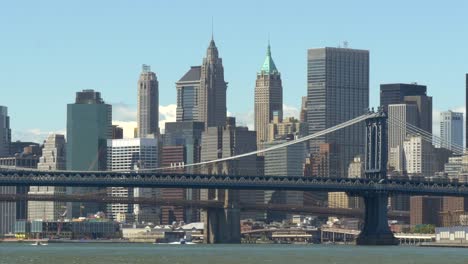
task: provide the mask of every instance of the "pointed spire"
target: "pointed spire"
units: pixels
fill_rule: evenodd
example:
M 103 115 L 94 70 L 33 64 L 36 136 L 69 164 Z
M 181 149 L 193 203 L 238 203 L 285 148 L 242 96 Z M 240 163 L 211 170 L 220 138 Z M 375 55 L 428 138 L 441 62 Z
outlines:
M 261 72 L 264 73 L 270 74 L 279 73 L 273 60 L 271 54 L 270 38 L 268 36 L 268 41 L 267 52 L 266 57 L 261 69 Z
M 211 31 L 211 40 L 214 41 L 214 19 L 212 15 Z

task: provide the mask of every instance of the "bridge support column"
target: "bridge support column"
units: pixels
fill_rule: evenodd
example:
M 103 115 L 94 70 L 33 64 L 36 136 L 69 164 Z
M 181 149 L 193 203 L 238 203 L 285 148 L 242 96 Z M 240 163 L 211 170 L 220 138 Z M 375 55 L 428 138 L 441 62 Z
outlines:
M 373 193 L 364 195 L 365 211 L 364 226 L 361 232 L 356 241 L 357 245 L 397 245 L 398 241 L 390 230 L 388 225 L 387 210 L 388 198 L 388 194 L 384 193 Z
M 212 208 L 206 209 L 204 223 L 205 221 L 205 228 L 204 232 L 205 242 L 209 244 L 228 243 L 241 243 L 240 230 L 240 210 L 238 204 L 239 195 L 237 190 L 225 190 L 223 195 L 217 196 L 218 200 L 224 196 L 225 203 L 224 208 Z M 216 190 L 219 192 L 222 190 Z

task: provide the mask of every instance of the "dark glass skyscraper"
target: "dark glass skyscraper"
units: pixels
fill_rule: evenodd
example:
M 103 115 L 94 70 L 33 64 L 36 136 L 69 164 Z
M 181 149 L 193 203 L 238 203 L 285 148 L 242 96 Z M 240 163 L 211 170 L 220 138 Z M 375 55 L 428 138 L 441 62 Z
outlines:
M 468 74 L 466 74 L 466 88 L 465 92 L 466 100 L 465 104 L 466 110 L 468 109 Z M 465 136 L 466 138 L 465 143 L 468 148 L 468 122 L 465 122 Z M 466 120 L 468 120 L 468 112 L 467 110 L 465 116 L 466 116 Z
M 307 113 L 309 134 L 313 134 L 361 115 L 365 113 L 369 106 L 369 51 L 344 48 L 326 48 L 308 49 Z M 314 154 L 319 151 L 321 144 L 326 143 L 335 144 L 337 149 L 336 157 L 341 169 L 337 174 L 329 177 L 344 177 L 347 173 L 348 166 L 355 156 L 364 153 L 364 126 L 360 123 L 333 133 L 311 140 L 311 150 Z
M 413 84 L 404 84 L 399 83 L 395 84 L 382 84 L 380 87 L 380 105 L 383 106 L 386 111 L 388 110 L 388 105 L 393 104 L 413 104 L 417 106 L 418 118 L 416 125 L 421 128 L 431 133 L 432 133 L 432 97 L 427 96 L 427 87 L 423 85 Z
M 198 120 L 198 107 L 197 96 L 200 86 L 201 66 L 192 66 L 188 72 L 176 83 L 177 95 L 176 121 L 194 121 Z
M 106 170 L 106 159 L 107 139 L 112 139 L 112 109 L 111 105 L 105 103 L 101 97 L 100 93 L 93 90 L 84 90 L 81 92 L 77 92 L 75 103 L 67 105 L 67 127 L 66 166 L 67 170 L 91 171 Z M 98 208 L 95 204 L 85 204 L 83 208 L 79 209 L 79 204 L 74 204 L 72 209 L 70 207 L 68 213 L 74 217 L 79 216 L 81 210 L 83 214 L 90 213 L 95 213 Z M 67 192 L 76 192 L 95 191 L 95 189 L 71 188 L 67 188 Z

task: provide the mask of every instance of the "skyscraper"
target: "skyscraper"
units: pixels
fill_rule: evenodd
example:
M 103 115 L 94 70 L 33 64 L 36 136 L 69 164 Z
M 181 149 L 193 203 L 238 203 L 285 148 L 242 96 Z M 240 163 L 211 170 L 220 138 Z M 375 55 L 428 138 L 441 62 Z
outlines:
M 416 126 L 432 134 L 432 97 L 427 96 L 427 87 L 423 85 L 413 84 L 404 84 L 398 83 L 396 84 L 382 84 L 380 87 L 380 103 L 386 111 L 388 109 L 388 105 L 393 104 L 413 104 L 417 106 L 418 116 Z
M 283 96 L 281 76 L 275 65 L 271 55 L 271 50 L 270 45 L 268 45 L 266 57 L 261 69 L 257 74 L 257 77 L 255 89 L 255 130 L 257 133 L 257 145 L 261 147 L 261 143 L 268 141 L 268 125 L 273 119 L 273 113 L 276 112 L 280 123 L 282 121 L 283 109 Z
M 50 134 L 46 139 L 38 165 L 38 170 L 48 170 L 52 171 L 59 170 L 66 170 L 66 165 L 65 148 L 66 144 L 64 135 L 54 134 Z M 28 201 L 28 219 L 33 220 L 40 219 L 53 221 L 58 219 L 65 212 L 65 208 L 66 203 L 57 201 L 50 201 L 46 202 L 38 201 Z M 65 187 L 53 186 L 31 186 L 28 194 L 54 195 L 59 194 L 65 194 Z
M 192 164 L 200 161 L 201 145 L 201 139 L 205 126 L 204 122 L 180 121 L 175 122 L 165 122 L 164 146 L 162 150 L 162 167 L 169 167 L 179 163 Z M 180 197 L 190 200 L 198 200 L 200 195 L 200 189 L 162 189 L 161 191 L 162 198 L 170 198 L 178 195 Z M 172 223 L 170 215 L 172 214 L 173 219 L 180 220 L 182 210 L 180 208 L 162 207 L 162 223 Z M 199 214 L 197 209 L 189 207 L 186 207 L 183 211 L 184 222 L 195 222 L 199 221 Z M 189 173 L 194 173 L 195 167 L 184 167 L 186 168 L 171 169 L 167 172 L 178 173 L 184 172 Z
M 440 122 L 440 134 L 442 141 L 440 147 L 445 148 L 451 150 L 460 150 L 463 146 L 463 113 L 448 111 L 442 112 L 440 114 L 441 121 Z
M 393 166 L 392 170 L 402 172 L 404 171 L 403 147 L 403 143 L 409 133 L 407 130 L 406 123 L 416 125 L 418 120 L 417 107 L 411 104 L 391 104 L 387 106 L 388 110 L 388 147 L 389 163 Z
M 158 81 L 155 73 L 151 71 L 150 66 L 148 65 L 142 65 L 142 72 L 140 75 L 138 82 L 138 98 L 137 115 L 138 133 L 140 138 L 144 138 L 150 135 L 159 135 L 159 98 Z
M 11 139 L 11 135 L 10 124 L 7 107 L 3 106 L 0 106 L 0 157 L 9 155 L 9 150 Z M 5 233 L 13 231 L 13 226 L 16 219 L 16 203 L 12 202 L 0 202 L 0 236 Z M 0 186 L 0 194 L 12 194 L 16 193 L 16 187 L 12 186 Z
M 465 104 L 465 112 L 468 116 L 468 72 L 465 77 L 466 77 L 466 84 L 465 95 L 466 99 Z M 467 120 L 465 123 L 465 142 L 467 148 L 468 146 L 468 122 Z M 468 120 L 468 118 L 466 119 Z
M 228 117 L 225 126 L 214 127 L 210 127 L 205 130 L 202 135 L 201 157 L 201 161 L 207 161 L 229 157 L 250 152 L 256 150 L 256 131 L 249 131 L 247 127 L 236 127 L 235 117 Z M 257 164 L 257 156 L 251 155 L 237 159 L 210 164 L 208 164 L 201 169 L 202 173 L 211 174 L 249 175 L 258 175 Z M 263 203 L 263 191 L 259 190 L 240 190 L 238 193 L 240 201 L 246 203 Z M 202 189 L 200 197 L 205 200 L 208 199 L 212 190 L 208 190 Z M 255 218 L 259 214 L 253 213 L 247 213 L 243 212 L 241 215 L 242 218 Z M 227 192 L 237 193 L 237 191 L 230 190 Z
M 200 70 L 201 70 L 200 77 L 200 88 L 197 96 L 198 118 L 196 121 L 200 121 L 205 123 L 205 127 L 222 126 L 225 124 L 227 111 L 226 104 L 226 97 L 227 83 L 224 79 L 224 71 L 221 58 L 219 57 L 218 50 L 213 39 L 211 39 L 207 52 Z
M 365 113 L 369 106 L 369 51 L 344 48 L 327 48 L 308 49 L 308 67 L 307 110 L 308 130 L 309 134 L 313 134 L 361 115 Z M 327 143 L 332 143 L 337 145 L 338 152 L 336 156 L 341 168 L 338 175 L 330 175 L 331 177 L 346 176 L 349 164 L 356 155 L 364 155 L 364 126 L 360 123 L 321 137 L 311 140 L 310 145 L 312 154 L 318 152 L 320 144 Z M 330 156 L 335 156 L 332 152 Z
M 265 175 L 274 177 L 303 176 L 303 163 L 305 156 L 305 143 L 300 143 L 270 151 L 265 153 L 264 167 Z M 299 206 L 303 206 L 304 196 L 304 192 L 298 191 L 265 191 L 264 203 L 269 204 L 289 204 Z M 284 137 L 282 139 L 278 139 L 265 144 L 266 148 L 285 143 L 293 138 Z M 286 216 L 286 214 L 274 214 L 268 216 L 269 220 L 282 221 Z
M 400 104 L 404 102 L 404 96 L 426 96 L 427 91 L 427 87 L 423 85 L 413 84 L 393 83 L 395 84 L 380 84 L 380 106 L 384 107 L 387 111 L 387 106 L 391 104 Z
M 159 160 L 158 153 L 158 139 L 152 138 L 135 138 L 131 139 L 111 139 L 107 140 L 107 156 L 108 170 L 113 171 L 137 171 L 140 169 L 150 169 L 157 168 Z M 107 210 L 110 217 L 115 220 L 120 220 L 124 219 L 128 221 L 134 217 L 139 222 L 151 222 L 155 223 L 158 217 L 158 208 L 154 206 L 121 204 L 109 204 Z M 125 197 L 158 197 L 160 191 L 155 188 L 135 188 L 113 187 L 108 187 L 108 193 L 110 196 Z
M 197 99 L 200 86 L 201 66 L 192 66 L 188 72 L 176 83 L 177 96 L 176 122 L 185 121 L 195 121 L 199 120 L 198 111 L 198 103 Z
M 66 158 L 67 170 L 91 171 L 106 170 L 106 155 L 107 139 L 112 139 L 112 106 L 104 103 L 100 93 L 93 90 L 84 90 L 81 92 L 77 92 L 75 103 L 67 105 L 67 135 Z M 79 203 L 73 203 L 73 206 L 69 206 L 68 210 L 69 216 L 77 217 L 80 213 Z M 90 203 L 84 205 L 83 213 L 95 213 L 100 208 L 95 204 Z M 96 188 L 89 188 L 80 187 L 76 188 L 67 188 L 67 192 L 95 192 Z
M 0 106 L 0 157 L 4 156 L 8 156 L 10 151 L 11 135 L 10 122 L 8 114 L 8 108 L 4 106 Z

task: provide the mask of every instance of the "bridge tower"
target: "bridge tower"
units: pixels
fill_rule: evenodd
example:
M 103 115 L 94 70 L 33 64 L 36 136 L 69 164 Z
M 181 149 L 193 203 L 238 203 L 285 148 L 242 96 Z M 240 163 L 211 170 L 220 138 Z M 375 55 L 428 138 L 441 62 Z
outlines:
M 210 200 L 224 201 L 224 208 L 209 208 L 205 209 L 204 217 L 203 221 L 205 222 L 205 230 L 204 234 L 206 243 L 210 244 L 227 243 L 240 243 L 241 239 L 240 222 L 239 194 L 239 190 L 231 190 L 218 189 L 214 190 L 210 190 L 214 195 Z
M 365 211 L 364 226 L 359 236 L 356 241 L 358 245 L 397 245 L 398 241 L 388 227 L 387 207 L 388 201 L 388 193 L 384 192 L 367 192 L 362 194 L 365 205 Z M 366 134 L 365 157 L 365 178 L 382 181 L 387 180 L 387 169 L 386 171 L 388 150 L 387 149 L 387 117 L 383 109 L 378 109 L 378 116 L 366 120 Z
M 211 244 L 226 243 L 241 243 L 240 216 L 239 200 L 240 202 L 239 190 L 216 189 L 212 189 L 207 191 L 207 199 L 210 200 L 223 201 L 223 208 L 212 208 L 204 209 L 204 217 L 205 231 L 204 233 L 205 243 Z M 209 174 L 232 174 L 233 172 L 229 170 L 231 164 L 227 162 L 224 162 L 220 164 L 215 164 L 208 168 L 206 172 Z

